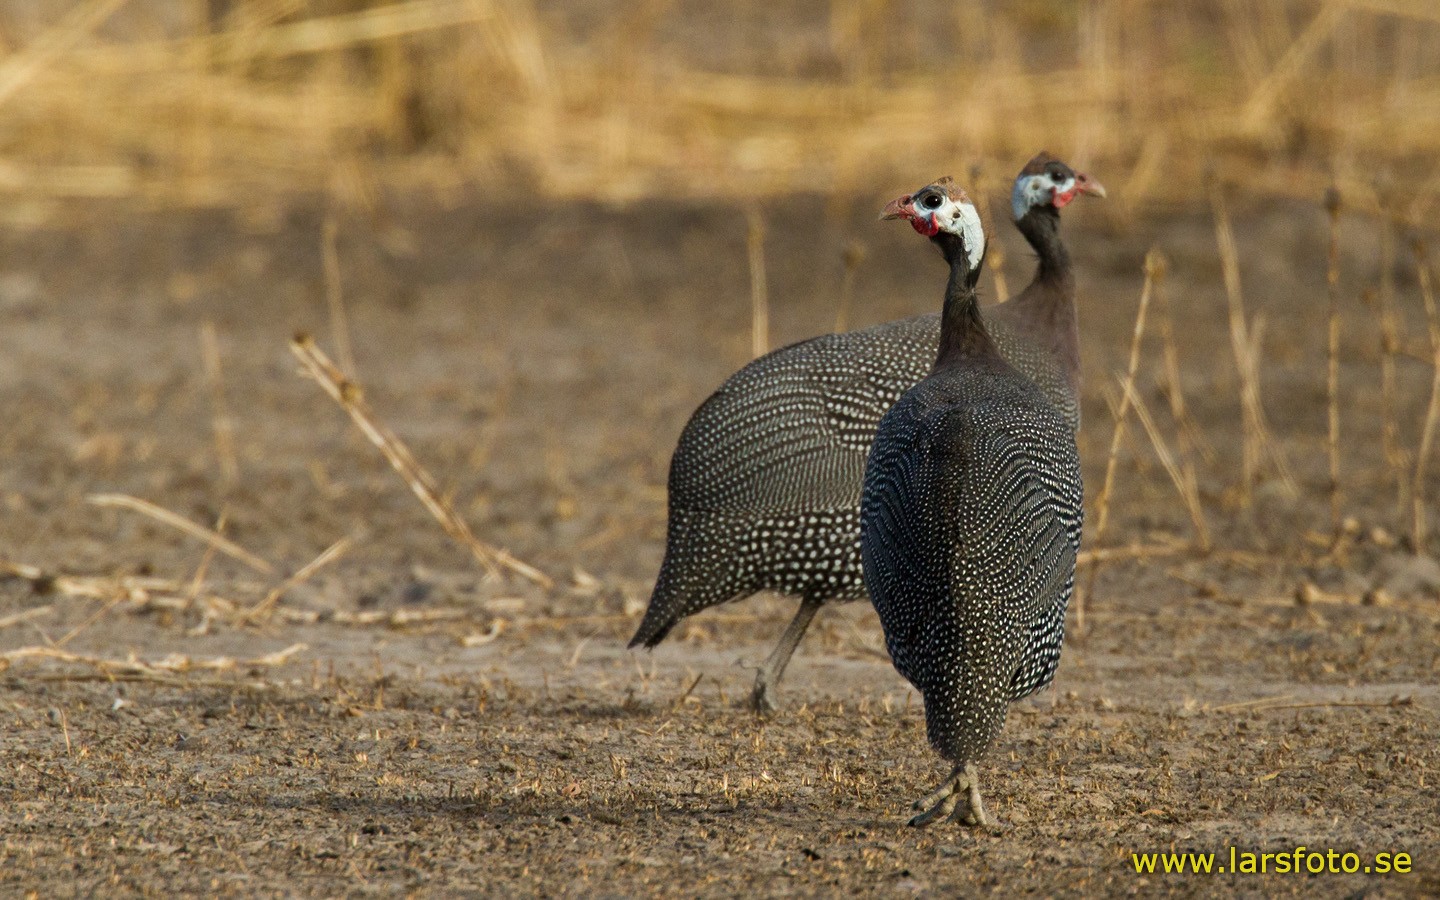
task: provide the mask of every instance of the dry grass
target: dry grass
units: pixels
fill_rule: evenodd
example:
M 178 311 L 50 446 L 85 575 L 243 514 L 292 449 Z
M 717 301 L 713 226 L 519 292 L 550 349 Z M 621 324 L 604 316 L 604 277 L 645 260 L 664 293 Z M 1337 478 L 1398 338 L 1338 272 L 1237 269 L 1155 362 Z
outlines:
M 544 588 L 553 587 L 552 579 L 503 549 L 492 546 L 478 539 L 440 491 L 427 470 L 416 461 L 406 445 L 371 412 L 359 385 L 337 368 L 308 335 L 301 334 L 292 339 L 291 349 L 306 371 L 345 411 L 370 442 L 376 446 L 425 507 L 450 536 L 469 550 L 490 575 L 498 575 L 502 568 Z M 342 552 L 338 543 L 310 565 L 317 567 Z
M 1239 255 L 1223 190 L 1219 184 L 1211 184 L 1210 200 L 1228 303 L 1231 346 L 1238 378 L 1244 430 L 1243 468 L 1240 497 L 1243 504 L 1249 505 L 1252 491 L 1266 461 L 1292 497 L 1297 490 L 1282 450 L 1272 435 L 1264 409 L 1261 384 L 1263 321 L 1262 314 L 1248 318 L 1241 283 Z
M 1417 241 L 1413 248 L 1419 284 L 1424 306 L 1433 357 L 1430 395 L 1415 461 L 1411 490 L 1412 516 L 1411 543 L 1415 554 L 1424 554 L 1428 534 L 1425 503 L 1426 472 L 1433 445 L 1436 428 L 1440 423 L 1440 313 L 1437 309 L 1431 277 L 1429 259 L 1423 243 Z
M 764 247 L 765 229 L 763 216 L 758 209 L 753 207 L 747 211 L 747 247 L 751 284 L 751 308 L 752 314 L 751 335 L 752 357 L 757 358 L 769 352 L 769 306 Z
M 541 18 L 526 0 L 352 0 L 323 7 L 237 1 L 225 22 L 208 22 L 199 3 L 161 15 L 156 0 L 93 0 L 62 16 L 66 4 L 46 2 L 54 24 L 34 35 L 0 24 L 18 49 L 0 69 L 0 95 L 9 125 L 0 145 L 0 192 L 34 202 L 10 207 L 12 219 L 44 215 L 56 202 L 126 197 L 158 204 L 253 204 L 302 191 L 329 191 L 350 204 L 372 203 L 376 186 L 513 185 L 516 173 L 546 195 L 626 200 L 657 195 L 751 198 L 795 190 L 867 191 L 955 165 L 957 155 L 1007 171 L 1037 147 L 1050 146 L 1110 176 L 1121 217 L 1150 201 L 1195 199 L 1207 167 L 1256 194 L 1313 197 L 1335 182 L 1358 210 L 1381 208 L 1371 173 L 1384 166 L 1410 185 L 1402 219 L 1424 222 L 1440 196 L 1439 72 L 1430 63 L 1440 51 L 1440 12 L 1423 0 L 1337 0 L 1328 3 L 1237 0 L 1180 7 L 1151 0 L 1111 0 L 1054 10 L 1027 3 L 984 14 L 928 6 L 838 0 L 813 14 L 793 12 L 794 54 L 754 64 L 737 34 L 707 35 L 707 50 L 734 63 L 700 64 L 677 7 L 653 3 L 595 26 L 571 27 L 564 9 Z M 759 6 L 734 11 L 743 23 Z
M 1339 269 L 1341 196 L 1333 187 L 1326 195 L 1325 201 L 1329 222 L 1329 240 L 1327 254 L 1328 323 L 1327 332 L 1327 447 L 1332 541 L 1338 546 L 1342 536 L 1342 499 L 1340 453 L 1339 368 L 1340 317 L 1339 298 Z

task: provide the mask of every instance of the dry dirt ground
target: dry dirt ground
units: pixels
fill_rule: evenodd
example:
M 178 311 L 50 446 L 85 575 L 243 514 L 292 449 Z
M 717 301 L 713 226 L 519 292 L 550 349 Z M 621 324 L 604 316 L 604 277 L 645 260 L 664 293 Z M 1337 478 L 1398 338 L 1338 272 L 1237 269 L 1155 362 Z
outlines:
M 1248 502 L 1239 489 L 1242 429 L 1220 269 L 1209 217 L 1177 209 L 1125 222 L 1097 204 L 1066 215 L 1081 280 L 1087 383 L 1082 444 L 1092 518 L 1113 426 L 1104 391 L 1126 359 L 1146 248 L 1163 248 L 1184 387 L 1212 459 L 1195 458 L 1215 552 L 1191 552 L 1191 524 L 1142 432 L 1122 444 L 1106 546 L 1155 551 L 1103 565 L 1052 689 L 1017 706 L 983 773 L 1002 834 L 904 826 L 909 804 L 941 777 L 913 693 L 890 667 L 873 613 L 862 603 L 823 612 L 791 667 L 778 714 L 759 719 L 740 704 L 792 605 L 760 597 L 695 616 L 651 655 L 624 650 L 662 554 L 668 454 L 690 410 L 750 352 L 746 217 L 734 208 L 653 204 L 622 210 L 517 197 L 451 203 L 392 198 L 373 216 L 340 218 L 338 252 L 358 374 L 374 411 L 407 441 L 478 534 L 555 576 L 555 588 L 483 576 L 316 385 L 298 376 L 286 340 L 306 328 L 333 354 L 315 208 L 243 215 L 100 211 L 84 224 L 0 234 L 0 563 L 0 723 L 0 894 L 449 895 L 1220 894 L 1407 896 L 1440 893 L 1440 571 L 1410 554 L 1384 449 L 1378 326 L 1361 290 L 1379 283 L 1379 232 L 1361 217 L 1345 219 L 1342 358 L 1345 512 L 1355 522 L 1339 554 L 1326 551 L 1324 216 L 1317 208 L 1269 203 L 1236 208 L 1248 308 L 1263 317 L 1265 403 L 1298 492 L 1267 475 Z M 904 226 L 872 221 L 882 195 L 839 205 L 802 197 L 765 208 L 774 344 L 831 328 L 846 241 L 864 241 L 851 318 L 859 326 L 934 308 L 945 276 L 937 255 Z M 1176 849 L 1225 853 L 1312 849 L 1413 855 L 1411 875 L 1137 875 L 1130 853 Z M 1419 293 L 1403 253 L 1394 269 L 1403 350 L 1394 370 L 1398 454 L 1415 449 L 1431 378 Z M 99 492 L 137 496 L 224 533 L 276 567 L 265 576 L 146 516 L 86 501 Z M 200 333 L 214 325 L 239 477 L 226 480 Z M 248 622 L 240 614 L 338 538 L 351 548 Z M 1140 383 L 1171 445 L 1180 446 L 1158 385 L 1159 344 L 1149 342 Z M 1017 236 L 1001 227 L 1011 290 L 1029 276 Z

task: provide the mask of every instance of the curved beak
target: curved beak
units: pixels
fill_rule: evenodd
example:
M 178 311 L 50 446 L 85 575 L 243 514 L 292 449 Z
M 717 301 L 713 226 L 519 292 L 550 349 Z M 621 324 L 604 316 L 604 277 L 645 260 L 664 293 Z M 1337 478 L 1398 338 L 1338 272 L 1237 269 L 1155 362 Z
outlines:
M 1081 193 L 1098 197 L 1102 199 L 1106 198 L 1107 194 L 1106 190 L 1101 183 L 1084 173 L 1077 173 L 1076 178 L 1076 188 Z
M 889 202 L 885 207 L 880 217 L 881 221 L 901 218 L 914 220 L 915 214 L 912 203 L 913 195 L 907 194 Z

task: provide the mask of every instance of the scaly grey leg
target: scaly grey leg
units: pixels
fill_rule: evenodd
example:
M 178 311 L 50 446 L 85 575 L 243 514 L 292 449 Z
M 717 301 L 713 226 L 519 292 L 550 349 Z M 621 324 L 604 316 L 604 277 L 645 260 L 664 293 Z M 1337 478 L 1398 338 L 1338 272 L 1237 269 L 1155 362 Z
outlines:
M 797 612 L 782 635 L 779 642 L 763 667 L 759 670 L 751 697 L 751 706 L 757 712 L 774 711 L 777 706 L 772 696 L 794 652 L 814 616 L 823 604 L 818 600 L 807 597 L 803 599 Z

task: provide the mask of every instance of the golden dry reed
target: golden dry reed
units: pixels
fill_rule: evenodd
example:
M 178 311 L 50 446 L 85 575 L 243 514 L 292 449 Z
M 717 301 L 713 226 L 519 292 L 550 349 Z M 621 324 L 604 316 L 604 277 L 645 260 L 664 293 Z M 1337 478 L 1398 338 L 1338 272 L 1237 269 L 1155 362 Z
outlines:
M 343 12 L 315 13 L 322 4 L 234 2 L 230 16 L 211 22 L 205 4 L 137 0 L 35 1 L 45 27 L 6 29 L 9 57 L 0 64 L 0 101 L 6 112 L 0 192 L 37 202 L 5 209 L 10 216 L 37 216 L 47 203 L 122 196 L 157 204 L 250 204 L 303 191 L 338 191 L 364 201 L 367 183 L 455 192 L 466 185 L 513 186 L 517 172 L 541 194 L 623 201 L 661 195 L 752 199 L 823 186 L 836 193 L 867 193 L 954 164 L 956 154 L 1008 167 L 1039 147 L 1066 142 L 1079 162 L 1114 173 L 1125 214 L 1151 200 L 1197 199 L 1207 166 L 1252 194 L 1313 197 L 1334 181 L 1357 210 L 1379 209 L 1370 173 L 1387 164 L 1414 187 L 1404 217 L 1419 222 L 1435 211 L 1440 189 L 1423 162 L 1440 156 L 1432 109 L 1440 92 L 1440 6 L 1423 0 L 1335 0 L 1319 3 L 1243 0 L 1187 5 L 1148 0 L 1087 3 L 1053 13 L 1045 4 L 1006 4 L 985 10 L 981 40 L 969 13 L 926 23 L 926 37 L 963 46 L 966 64 L 886 51 L 910 43 L 915 23 L 870 0 L 833 0 L 793 25 L 797 46 L 829 45 L 835 65 L 800 75 L 745 63 L 744 27 L 709 35 L 704 67 L 687 41 L 656 37 L 685 12 L 671 3 L 649 4 L 577 32 L 563 10 L 542 19 L 529 0 L 352 0 Z M 1406 33 L 1404 48 L 1379 39 L 1336 54 L 1337 37 L 1359 30 Z M 759 14 L 741 4 L 736 21 Z
M 217 332 L 213 322 L 207 320 L 201 325 L 200 336 L 203 369 L 211 400 L 212 412 L 212 427 L 223 487 L 228 489 L 238 484 L 240 472 L 238 458 L 235 450 L 234 425 L 229 413 L 225 397 L 222 365 Z
M 838 299 L 834 331 L 838 333 L 849 329 L 851 304 L 853 296 L 856 275 L 866 255 L 865 245 L 857 239 L 851 239 L 845 246 L 841 253 L 842 271 L 842 279 Z
M 441 493 L 427 470 L 417 462 L 406 445 L 375 417 L 365 401 L 361 387 L 339 370 L 307 334 L 299 334 L 291 341 L 290 348 L 307 372 L 345 411 L 370 442 L 376 446 L 417 497 L 448 534 L 468 549 L 489 573 L 496 574 L 501 567 L 545 588 L 553 587 L 553 581 L 542 572 L 515 557 L 506 550 L 492 546 L 478 539 Z M 334 552 L 341 552 L 332 547 L 321 559 Z
M 758 208 L 752 206 L 747 212 L 747 251 L 749 263 L 752 320 L 751 327 L 751 358 L 758 358 L 769 351 L 769 306 L 764 247 L 765 229 L 763 217 Z
M 1112 492 L 1114 487 L 1120 448 L 1124 440 L 1132 393 L 1130 389 L 1138 371 L 1147 313 L 1156 283 L 1162 279 L 1165 271 L 1163 257 L 1157 249 L 1152 248 L 1147 255 L 1145 263 L 1145 279 L 1137 310 L 1127 368 L 1123 381 L 1124 387 L 1123 395 L 1113 409 L 1115 423 L 1105 469 L 1105 475 L 1097 502 L 1096 526 L 1089 541 L 1092 546 L 1100 546 L 1107 529 Z M 1077 591 L 1075 601 L 1077 631 L 1082 635 L 1085 629 L 1087 600 L 1092 595 L 1100 566 L 1096 557 L 1083 589 Z
M 1247 319 L 1239 269 L 1239 255 L 1222 188 L 1218 182 L 1211 182 L 1210 199 L 1228 305 L 1230 336 L 1233 356 L 1238 377 L 1244 435 L 1242 462 L 1241 503 L 1248 505 L 1263 463 L 1268 459 L 1275 474 L 1291 496 L 1297 492 L 1282 451 L 1271 435 L 1264 411 L 1260 382 L 1261 362 L 1261 340 L 1264 324 L 1262 318 Z
M 1381 347 L 1380 363 L 1381 373 L 1382 437 L 1383 456 L 1395 482 L 1397 511 L 1402 519 L 1406 510 L 1409 483 L 1407 453 L 1400 440 L 1397 413 L 1396 357 L 1400 351 L 1399 326 L 1395 309 L 1393 270 L 1395 263 L 1395 222 L 1389 213 L 1393 188 L 1386 179 L 1378 179 L 1379 191 L 1382 196 L 1382 211 L 1380 215 L 1380 254 L 1379 315 Z
M 1440 421 L 1440 314 L 1437 310 L 1427 252 L 1423 242 L 1416 240 L 1413 246 L 1419 284 L 1424 304 L 1432 354 L 1432 380 L 1429 400 L 1416 456 L 1411 491 L 1412 515 L 1412 551 L 1418 555 L 1424 554 L 1428 536 L 1424 500 L 1425 477 L 1428 461 L 1432 452 L 1436 428 Z
M 1342 203 L 1339 191 L 1333 187 L 1326 192 L 1325 203 L 1329 221 L 1329 239 L 1327 257 L 1327 287 L 1329 296 L 1327 342 L 1327 425 L 1328 485 L 1332 546 L 1338 546 L 1343 534 L 1342 495 L 1340 474 L 1339 351 L 1340 327 L 1339 290 L 1339 226 Z

